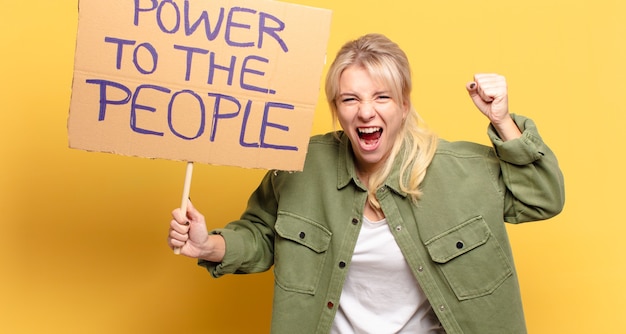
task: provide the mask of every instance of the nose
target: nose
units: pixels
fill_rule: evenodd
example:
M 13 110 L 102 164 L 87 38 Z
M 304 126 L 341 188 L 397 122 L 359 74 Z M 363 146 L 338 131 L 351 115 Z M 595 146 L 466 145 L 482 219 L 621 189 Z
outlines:
M 368 100 L 362 100 L 359 104 L 358 116 L 362 119 L 365 120 L 369 120 L 373 119 L 376 115 L 375 103 L 372 102 L 374 101 Z

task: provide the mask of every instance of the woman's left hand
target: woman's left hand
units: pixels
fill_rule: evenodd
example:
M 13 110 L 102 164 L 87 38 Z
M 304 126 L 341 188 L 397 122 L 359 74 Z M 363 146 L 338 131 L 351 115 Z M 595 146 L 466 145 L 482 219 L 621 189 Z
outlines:
M 508 93 L 506 80 L 504 76 L 496 74 L 474 74 L 474 81 L 467 84 L 466 88 L 476 107 L 487 117 L 498 132 L 504 141 L 520 137 L 521 133 L 510 116 L 508 105 Z

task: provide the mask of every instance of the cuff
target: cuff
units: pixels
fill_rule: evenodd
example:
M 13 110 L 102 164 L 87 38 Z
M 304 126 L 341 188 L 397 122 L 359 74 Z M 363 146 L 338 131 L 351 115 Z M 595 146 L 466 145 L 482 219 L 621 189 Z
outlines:
M 537 130 L 535 123 L 531 120 L 522 116 L 512 114 L 511 116 L 522 133 L 520 138 L 515 139 L 504 142 L 498 135 L 494 127 L 490 124 L 488 130 L 488 134 L 494 148 L 499 159 L 505 162 L 517 165 L 525 165 L 530 164 L 539 159 L 544 155 L 544 143 Z
M 225 239 L 226 249 L 224 257 L 221 263 L 212 262 L 200 259 L 198 261 L 198 265 L 207 269 L 212 276 L 216 278 L 220 277 L 226 274 L 231 274 L 237 272 L 243 262 L 244 244 L 242 239 L 235 231 L 227 229 L 217 229 L 208 233 L 220 235 Z

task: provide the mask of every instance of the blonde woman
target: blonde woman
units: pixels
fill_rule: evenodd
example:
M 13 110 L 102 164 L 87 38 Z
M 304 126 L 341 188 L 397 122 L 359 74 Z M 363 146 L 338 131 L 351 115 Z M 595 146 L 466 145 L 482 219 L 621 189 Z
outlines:
M 204 216 L 189 202 L 186 216 L 174 209 L 168 239 L 170 248 L 180 247 L 181 254 L 195 258 L 215 277 L 231 273 L 255 273 L 274 268 L 275 279 L 272 333 L 526 333 L 517 276 L 504 223 L 517 223 L 547 219 L 559 213 L 564 203 L 563 179 L 555 156 L 543 142 L 532 120 L 509 113 L 505 78 L 496 74 L 478 74 L 466 87 L 474 104 L 489 120 L 488 134 L 493 147 L 466 142 L 446 142 L 427 130 L 411 103 L 411 74 L 406 54 L 384 35 L 370 34 L 345 44 L 330 67 L 325 85 L 329 106 L 341 130 L 311 138 L 303 172 L 269 172 L 252 195 L 241 218 L 222 229 L 207 231 Z

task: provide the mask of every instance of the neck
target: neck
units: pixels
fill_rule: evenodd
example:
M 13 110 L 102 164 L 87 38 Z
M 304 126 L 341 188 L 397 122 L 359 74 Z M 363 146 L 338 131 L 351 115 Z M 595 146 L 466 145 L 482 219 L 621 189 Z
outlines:
M 359 180 L 367 187 L 369 187 L 369 181 L 370 173 L 360 171 L 357 167 L 356 170 L 356 174 Z
M 375 222 L 379 221 L 385 218 L 385 215 L 382 210 L 376 208 L 371 204 L 369 200 L 366 203 L 364 210 L 364 216 L 368 218 L 370 221 Z
M 379 168 L 381 166 L 371 165 L 365 166 L 361 163 L 355 162 L 355 172 L 357 176 L 362 183 L 367 186 L 369 186 L 369 180 L 371 175 L 374 175 Z

